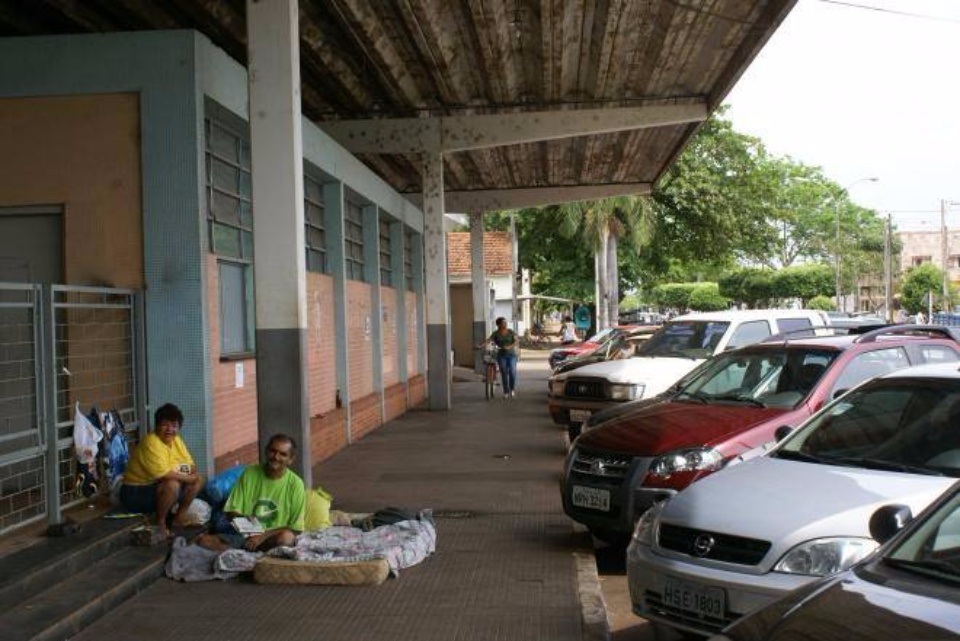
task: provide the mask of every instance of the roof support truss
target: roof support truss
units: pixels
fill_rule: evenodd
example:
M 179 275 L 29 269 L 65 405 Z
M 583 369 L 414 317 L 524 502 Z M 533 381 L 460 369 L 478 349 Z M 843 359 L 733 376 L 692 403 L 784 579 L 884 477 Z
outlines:
M 584 200 L 595 200 L 623 195 L 650 194 L 651 183 L 624 183 L 622 184 L 587 185 L 560 187 L 525 188 L 494 190 L 448 191 L 444 194 L 445 212 L 475 212 L 498 211 L 551 205 Z M 411 201 L 420 206 L 422 201 L 422 194 L 405 194 Z
M 325 131 L 352 153 L 387 153 L 454 152 L 588 135 L 601 134 L 702 121 L 709 116 L 705 101 L 692 104 L 573 110 L 559 110 L 503 114 L 420 118 L 345 120 L 320 123 Z

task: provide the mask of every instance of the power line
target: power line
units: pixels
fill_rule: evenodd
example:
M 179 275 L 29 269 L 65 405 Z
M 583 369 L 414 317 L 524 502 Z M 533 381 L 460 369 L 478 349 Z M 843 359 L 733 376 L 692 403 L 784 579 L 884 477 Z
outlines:
M 852 8 L 908 17 L 928 20 L 938 22 L 960 24 L 960 19 L 956 19 L 939 16 L 935 16 L 902 11 L 890 9 L 840 0 L 818 0 L 823 3 L 838 5 Z

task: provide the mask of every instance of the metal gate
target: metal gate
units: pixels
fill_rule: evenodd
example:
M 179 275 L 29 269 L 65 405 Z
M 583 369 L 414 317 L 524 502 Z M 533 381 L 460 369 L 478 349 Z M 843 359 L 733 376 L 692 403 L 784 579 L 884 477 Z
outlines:
M 143 424 L 145 391 L 142 297 L 135 291 L 122 289 L 1 283 L 0 288 L 0 533 L 45 517 L 52 524 L 62 521 L 62 509 L 85 500 L 76 492 L 76 470 L 71 442 L 75 403 L 86 413 L 94 406 L 102 410 L 116 409 L 122 418 L 128 440 L 136 440 Z

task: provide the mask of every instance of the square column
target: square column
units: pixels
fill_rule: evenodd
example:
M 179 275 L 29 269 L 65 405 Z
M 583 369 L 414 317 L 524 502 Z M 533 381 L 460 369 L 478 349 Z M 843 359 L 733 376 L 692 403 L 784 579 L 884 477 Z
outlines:
M 256 331 L 258 423 L 260 456 L 272 435 L 283 431 L 298 441 L 295 468 L 308 487 L 312 487 L 307 370 L 307 306 L 305 258 L 299 44 L 297 0 L 273 0 L 266 2 L 248 0 L 246 4 L 248 37 L 248 66 L 252 160 L 252 194 L 254 214 L 254 266 Z
M 474 212 L 470 214 L 471 270 L 471 275 L 473 310 L 473 341 L 475 345 L 486 339 L 492 330 L 488 327 L 489 311 L 489 290 L 487 286 L 484 252 L 484 238 L 483 213 Z M 474 357 L 474 368 L 476 372 L 483 372 L 482 351 L 476 351 Z
M 451 339 L 449 305 L 449 287 L 447 273 L 446 239 L 443 222 L 444 211 L 443 164 L 442 154 L 438 152 L 428 152 L 423 155 L 422 165 L 424 229 L 424 262 L 426 283 L 427 355 L 428 374 L 427 385 L 430 410 L 448 410 L 451 406 L 452 369 L 451 364 Z

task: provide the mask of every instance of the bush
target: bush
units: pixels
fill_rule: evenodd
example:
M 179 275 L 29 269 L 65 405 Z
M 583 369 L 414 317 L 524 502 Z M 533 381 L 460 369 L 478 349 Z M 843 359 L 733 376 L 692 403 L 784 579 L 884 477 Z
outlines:
M 806 307 L 810 309 L 826 311 L 834 311 L 836 308 L 835 301 L 833 298 L 822 295 L 818 295 L 808 301 Z
M 698 311 L 721 311 L 729 308 L 730 304 L 729 300 L 720 294 L 718 284 L 716 283 L 698 283 L 691 292 L 689 298 L 689 308 Z

